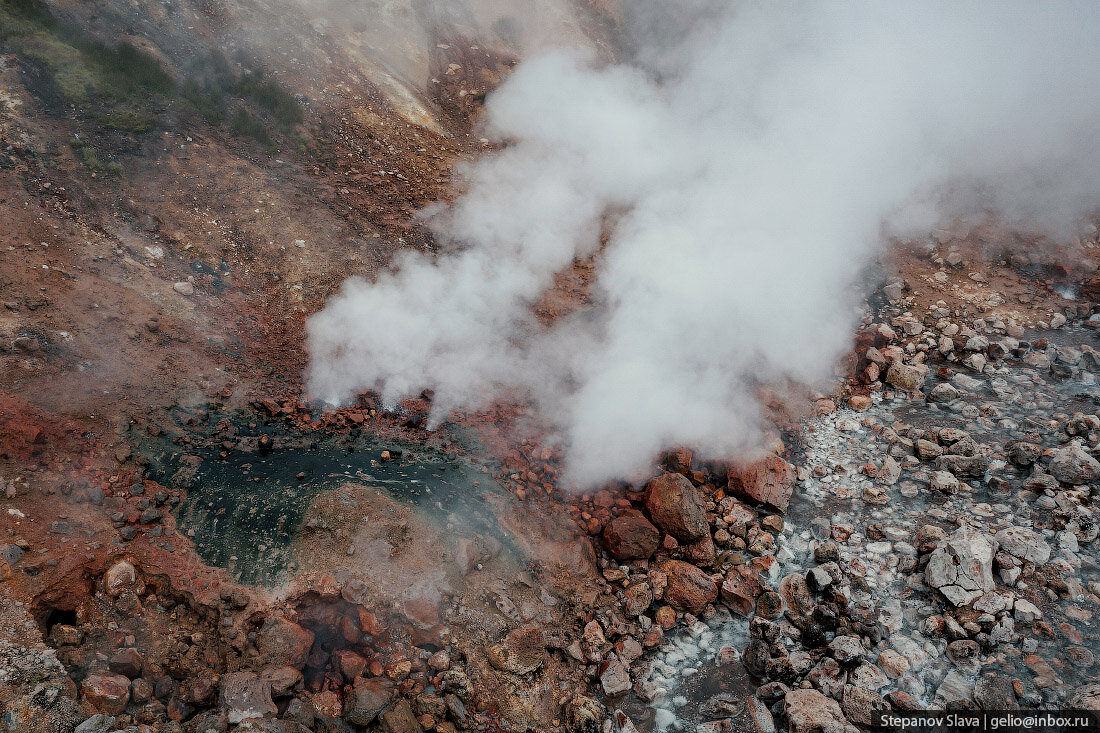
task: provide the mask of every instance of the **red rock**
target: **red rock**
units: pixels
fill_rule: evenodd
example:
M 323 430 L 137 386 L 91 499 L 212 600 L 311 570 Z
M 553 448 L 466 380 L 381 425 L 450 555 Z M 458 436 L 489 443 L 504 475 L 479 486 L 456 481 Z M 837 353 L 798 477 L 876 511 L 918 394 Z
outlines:
M 381 715 L 381 727 L 382 733 L 423 733 L 423 729 L 420 725 L 407 700 L 402 699 Z
M 220 676 L 210 670 L 203 670 L 202 673 L 197 674 L 184 685 L 182 690 L 184 702 L 200 705 L 208 703 L 212 700 L 218 688 L 220 681 Z
M 714 565 L 716 558 L 716 549 L 712 537 L 708 533 L 703 539 L 695 543 L 684 546 L 684 555 L 685 559 L 694 564 L 706 567 L 710 567 Z
M 838 703 L 820 692 L 810 689 L 795 689 L 786 693 L 785 700 L 790 733 L 821 733 L 824 729 L 839 725 L 849 725 Z
M 382 627 L 371 612 L 359 607 L 358 611 L 359 627 L 362 632 L 373 637 L 378 637 L 382 632 Z
M 611 521 L 603 531 L 603 544 L 614 557 L 621 560 L 646 559 L 653 555 L 660 543 L 660 531 L 639 512 L 633 511 L 624 514 Z
M 335 691 L 329 690 L 312 695 L 311 699 L 313 706 L 321 717 L 335 719 L 340 717 L 342 710 L 342 701 L 339 693 Z
M 667 473 L 655 478 L 647 485 L 645 503 L 651 517 L 656 525 L 683 542 L 697 542 L 709 533 L 709 526 L 704 512 L 702 498 L 697 488 L 693 486 L 689 480 L 680 474 Z
M 692 460 L 693 456 L 692 451 L 686 448 L 681 447 L 670 450 L 665 456 L 665 465 L 668 471 L 681 474 L 690 477 Z
M 272 617 L 267 620 L 256 640 L 256 645 L 261 657 L 260 664 L 264 666 L 285 664 L 299 669 L 305 664 L 314 640 L 313 633 L 284 618 Z
M 273 717 L 277 714 L 278 710 L 271 697 L 271 683 L 251 672 L 235 672 L 224 675 L 221 680 L 221 706 L 230 724 L 235 725 L 247 719 Z
M 659 627 L 665 630 L 669 630 L 675 626 L 676 622 L 676 615 L 674 610 L 669 606 L 665 605 L 660 607 L 655 614 L 654 618 Z
M 346 679 L 351 680 L 361 675 L 366 668 L 367 664 L 367 660 L 359 654 L 349 650 L 342 649 L 333 652 L 332 659 L 336 666 L 340 669 L 341 673 Z
M 705 572 L 691 564 L 676 560 L 669 560 L 662 564 L 661 569 L 668 575 L 667 586 L 664 593 L 664 598 L 672 607 L 698 614 L 707 604 L 717 600 L 718 588 Z
M 727 475 L 730 490 L 734 492 L 785 512 L 793 492 L 797 474 L 793 466 L 778 456 L 770 455 L 764 459 L 748 465 L 730 468 Z
M 142 655 L 134 649 L 124 649 L 118 651 L 109 658 L 108 665 L 109 671 L 125 676 L 130 679 L 134 679 L 140 676 L 144 662 Z
M 763 584 L 759 577 L 746 566 L 742 565 L 731 569 L 721 586 L 721 599 L 732 610 L 744 616 L 750 615 L 754 609 L 756 600 L 763 591 Z
M 339 623 L 341 634 L 345 641 L 352 645 L 357 644 L 360 640 L 362 635 L 358 626 L 358 620 L 347 616 L 342 616 Z
M 651 587 L 648 583 L 642 582 L 627 587 L 623 592 L 623 601 L 624 611 L 628 617 L 634 618 L 644 613 L 652 603 L 653 599 L 653 592 Z
M 104 576 L 104 584 L 107 594 L 112 597 L 117 597 L 136 582 L 136 570 L 132 563 L 125 560 L 121 560 L 110 567 L 106 572 Z
M 259 676 L 271 684 L 272 695 L 276 697 L 291 693 L 294 687 L 302 681 L 302 675 L 297 669 L 287 666 L 279 666 L 263 668 Z
M 81 692 L 85 699 L 89 702 L 98 710 L 107 715 L 118 715 L 124 712 L 130 696 L 130 680 L 122 675 L 107 673 L 92 673 L 79 684 Z

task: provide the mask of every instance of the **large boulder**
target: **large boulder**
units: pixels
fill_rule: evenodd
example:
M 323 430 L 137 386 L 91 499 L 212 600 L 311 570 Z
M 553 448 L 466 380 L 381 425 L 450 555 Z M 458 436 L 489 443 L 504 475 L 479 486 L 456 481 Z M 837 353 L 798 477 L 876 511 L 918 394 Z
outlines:
M 760 577 L 746 565 L 740 565 L 730 569 L 721 586 L 720 590 L 722 602 L 735 612 L 743 616 L 749 616 L 753 611 L 757 598 L 763 593 L 764 587 Z
M 402 699 L 381 715 L 381 733 L 423 733 L 423 729 L 420 725 L 407 700 Z
M 369 726 L 389 703 L 393 692 L 393 685 L 387 680 L 380 678 L 358 678 L 351 694 L 346 696 L 346 703 L 344 713 L 344 719 L 351 724 L 359 726 Z
M 989 466 L 990 461 L 987 457 L 980 455 L 967 456 L 956 454 L 945 454 L 937 457 L 935 461 L 937 471 L 946 471 L 956 476 L 982 478 Z
M 838 702 L 813 689 L 795 689 L 787 692 L 785 696 L 785 705 L 790 733 L 821 733 L 827 729 L 834 731 L 849 726 L 849 722 L 844 715 Z
M 275 665 L 288 665 L 300 669 L 304 666 L 314 640 L 314 634 L 295 623 L 281 617 L 272 617 L 267 620 L 257 636 L 256 646 L 260 656 L 260 666 Z
M 89 702 L 98 710 L 108 715 L 118 715 L 124 712 L 130 697 L 130 681 L 127 677 L 116 674 L 97 672 L 89 675 L 81 682 L 80 690 L 85 700 Z
M 1096 711 L 1100 711 L 1100 683 L 1090 683 L 1075 689 L 1067 706 L 1071 709 L 1080 709 Z
M 1100 474 L 1100 463 L 1081 447 L 1078 443 L 1074 442 L 1059 450 L 1052 458 L 1049 465 L 1049 471 L 1059 482 L 1072 485 L 1079 485 L 1089 483 L 1097 479 Z
M 705 572 L 691 564 L 676 560 L 668 560 L 659 567 L 667 576 L 667 583 L 664 593 L 664 600 L 675 608 L 697 614 L 709 603 L 713 603 L 718 597 L 718 587 Z
M 1018 709 L 1012 681 L 1008 676 L 993 674 L 981 678 L 975 683 L 973 697 L 980 708 L 987 710 L 1003 710 Z
M 1049 545 L 1040 534 L 1029 528 L 1018 526 L 1010 526 L 996 533 L 995 538 L 1000 545 L 1000 549 L 1019 559 L 1041 565 L 1047 562 L 1051 555 L 1051 549 Z
M 1018 466 L 1025 467 L 1032 465 L 1037 461 L 1042 454 L 1042 447 L 1038 444 L 1022 440 L 1012 440 L 1005 444 L 1005 454 L 1009 461 Z
M 891 713 L 892 706 L 873 690 L 850 684 L 844 686 L 841 701 L 841 707 L 843 712 L 851 722 L 871 728 L 878 728 L 882 715 Z
M 660 531 L 639 512 L 627 512 L 611 521 L 603 530 L 603 544 L 614 557 L 621 560 L 646 559 L 653 555 L 660 543 Z
M 788 615 L 799 616 L 809 616 L 812 612 L 815 602 L 804 576 L 798 573 L 794 573 L 785 577 L 778 586 L 778 592 L 783 598 Z
M 908 365 L 896 360 L 889 368 L 885 376 L 885 381 L 896 388 L 907 391 L 917 391 L 923 388 L 929 369 L 923 365 Z
M 727 474 L 729 488 L 734 493 L 742 495 L 783 512 L 787 509 L 797 478 L 797 472 L 793 466 L 778 456 L 770 455 L 762 460 L 746 465 L 731 468 Z
M 645 505 L 655 524 L 681 542 L 694 543 L 704 538 L 709 532 L 709 527 L 704 510 L 702 497 L 694 485 L 686 477 L 676 473 L 666 473 L 651 480 L 646 488 Z
M 932 552 L 925 570 L 925 579 L 929 586 L 939 590 L 953 606 L 967 606 L 995 587 L 992 572 L 993 557 L 997 549 L 997 541 L 989 535 L 969 527 L 961 527 L 939 543 L 938 547 Z
M 234 726 L 247 719 L 260 719 L 277 716 L 278 710 L 271 697 L 271 682 L 261 678 L 254 673 L 245 671 L 226 674 L 221 679 L 221 707 L 229 723 Z
M 602 689 L 606 695 L 611 696 L 622 694 L 631 688 L 631 680 L 628 669 L 619 659 L 613 657 L 600 665 L 600 680 Z
M 127 560 L 120 560 L 112 565 L 106 572 L 104 576 L 104 586 L 108 595 L 112 597 L 117 597 L 135 583 L 137 578 L 135 566 Z

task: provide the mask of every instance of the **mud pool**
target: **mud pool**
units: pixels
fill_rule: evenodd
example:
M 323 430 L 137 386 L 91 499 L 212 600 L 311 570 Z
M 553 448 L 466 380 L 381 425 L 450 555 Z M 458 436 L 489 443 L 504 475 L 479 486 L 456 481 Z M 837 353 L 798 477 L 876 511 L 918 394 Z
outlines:
M 435 450 L 375 440 L 364 436 L 348 444 L 285 444 L 266 453 L 230 451 L 224 456 L 213 450 L 192 454 L 201 459 L 184 499 L 174 512 L 179 528 L 193 537 L 197 551 L 206 563 L 229 569 L 241 582 L 262 585 L 276 584 L 289 575 L 292 543 L 302 529 L 307 510 L 319 495 L 351 483 L 385 490 L 393 499 L 415 507 L 440 525 L 457 526 L 491 536 L 508 545 L 508 540 L 494 519 L 492 508 L 485 502 L 486 492 L 502 492 L 477 465 Z

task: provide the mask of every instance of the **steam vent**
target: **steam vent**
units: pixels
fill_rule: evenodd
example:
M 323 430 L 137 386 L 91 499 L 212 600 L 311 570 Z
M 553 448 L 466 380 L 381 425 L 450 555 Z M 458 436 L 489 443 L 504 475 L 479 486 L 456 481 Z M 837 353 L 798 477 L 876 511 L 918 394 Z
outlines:
M 1072 0 L 805 0 L 0 0 L 0 733 L 1100 733 L 1100 3 Z

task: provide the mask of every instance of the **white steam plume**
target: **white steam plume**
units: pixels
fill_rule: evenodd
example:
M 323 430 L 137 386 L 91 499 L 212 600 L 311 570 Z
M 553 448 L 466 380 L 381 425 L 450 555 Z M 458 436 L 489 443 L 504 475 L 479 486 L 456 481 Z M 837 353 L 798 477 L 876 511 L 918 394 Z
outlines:
M 755 381 L 790 376 L 807 382 L 828 378 L 835 360 L 849 344 L 855 309 L 849 285 L 888 227 L 932 227 L 942 215 L 979 214 L 976 206 L 995 208 L 1012 222 L 1066 230 L 1100 195 L 1100 52 L 1100 6 L 1088 2 L 731 3 L 675 44 L 664 42 L 643 67 L 598 67 L 576 52 L 552 53 L 524 62 L 487 103 L 487 130 L 507 146 L 466 169 L 467 192 L 438 221 L 440 234 L 463 247 L 436 260 L 408 253 L 374 283 L 353 279 L 309 322 L 310 392 L 336 402 L 373 387 L 389 402 L 431 386 L 438 421 L 455 408 L 478 408 L 507 388 L 525 390 L 559 429 L 571 479 L 584 485 L 645 472 L 660 449 L 684 443 L 718 459 L 752 447 L 760 438 Z M 531 317 L 530 307 L 574 259 L 598 253 L 601 228 L 610 229 L 610 240 L 597 255 L 596 305 L 545 329 Z M 969 194 L 932 208 L 927 193 L 947 182 Z

